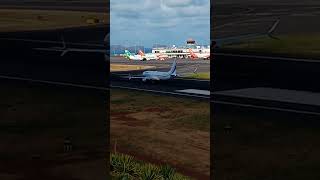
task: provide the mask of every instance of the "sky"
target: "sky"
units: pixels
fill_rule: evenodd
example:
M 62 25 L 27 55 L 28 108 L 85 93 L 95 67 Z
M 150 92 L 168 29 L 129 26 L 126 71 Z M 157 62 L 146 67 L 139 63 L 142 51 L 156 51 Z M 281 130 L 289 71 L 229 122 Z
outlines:
M 142 45 L 146 47 L 152 47 L 153 44 L 176 45 L 185 45 L 187 38 L 193 38 L 199 44 L 210 44 L 210 0 L 128 0 L 110 0 L 110 24 L 110 37 L 111 45 L 120 45 L 127 46 Z

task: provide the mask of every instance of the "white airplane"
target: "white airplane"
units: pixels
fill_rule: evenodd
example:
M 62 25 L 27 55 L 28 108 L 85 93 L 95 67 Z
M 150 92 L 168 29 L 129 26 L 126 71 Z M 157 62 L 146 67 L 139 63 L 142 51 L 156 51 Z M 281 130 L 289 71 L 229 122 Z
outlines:
M 156 71 L 145 71 L 141 74 L 143 75 L 133 76 L 129 75 L 129 76 L 125 78 L 129 78 L 129 80 L 134 79 L 140 79 L 144 82 L 149 81 L 156 82 L 154 81 L 167 80 L 172 79 L 176 77 L 177 76 L 176 71 L 176 63 L 175 59 L 172 65 L 170 70 L 166 72 Z
M 216 39 L 211 42 L 211 46 L 215 48 L 219 48 L 222 44 L 231 44 L 240 42 L 244 40 L 255 39 L 253 38 L 264 37 L 269 37 L 273 39 L 279 39 L 273 35 L 274 32 L 280 21 L 280 19 L 277 19 L 273 24 L 269 30 L 265 33 L 259 33 L 243 35 L 231 37 L 224 38 L 218 39 Z
M 192 59 L 208 59 L 209 61 L 210 57 L 210 53 L 205 52 L 207 53 L 194 53 L 190 47 L 189 49 L 190 55 Z
M 58 47 L 42 48 L 34 48 L 35 50 L 52 51 L 56 51 L 61 52 L 61 56 L 64 56 L 66 53 L 71 52 L 89 52 L 100 53 L 104 53 L 106 58 L 109 56 L 109 51 L 105 49 L 102 49 L 104 46 L 105 45 L 91 44 L 75 43 L 71 43 L 69 44 L 78 45 L 86 45 L 90 46 L 101 47 L 101 48 L 101 49 L 92 49 L 78 48 L 67 48 L 66 44 L 63 37 L 62 38 L 62 47 Z M 108 42 L 109 38 L 109 34 L 107 34 L 104 39 L 104 43 L 106 44 Z
M 156 54 L 150 53 L 145 53 L 140 50 L 139 49 L 138 54 L 145 60 L 157 60 L 157 58 Z
M 169 56 L 165 54 L 157 54 L 158 60 L 161 60 L 162 61 L 169 58 Z
M 106 45 L 109 44 L 109 39 L 110 35 L 108 33 L 104 38 L 104 46 L 103 44 L 99 44 L 79 43 L 73 43 L 71 42 L 67 44 L 71 45 L 84 46 L 96 47 L 91 49 L 81 48 L 67 48 L 66 43 L 62 37 L 62 47 L 58 47 L 40 48 L 32 48 L 36 50 L 47 51 L 54 51 L 61 52 L 61 56 L 64 56 L 66 53 L 71 52 L 84 52 L 103 53 L 105 56 L 105 60 L 108 60 L 110 55 L 110 51 L 105 48 Z M 19 41 L 30 42 L 41 43 L 45 43 L 54 44 L 61 43 L 60 41 L 41 40 L 31 39 L 11 38 L 2 38 L 0 39 L 6 40 Z
M 139 55 L 133 55 L 129 52 L 131 51 L 125 50 L 125 52 L 124 57 L 130 60 L 137 60 L 141 61 L 146 60 L 146 59 L 142 57 L 142 56 L 138 54 Z
M 164 60 L 168 58 L 168 55 L 162 54 L 146 53 L 145 53 L 140 50 L 139 51 L 139 55 L 140 55 L 144 58 L 146 59 L 144 60 Z

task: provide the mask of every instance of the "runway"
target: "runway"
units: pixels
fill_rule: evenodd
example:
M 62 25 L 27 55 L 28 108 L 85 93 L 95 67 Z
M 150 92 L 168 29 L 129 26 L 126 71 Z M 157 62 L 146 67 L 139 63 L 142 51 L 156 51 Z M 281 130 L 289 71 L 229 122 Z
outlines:
M 162 81 L 154 83 L 155 84 L 143 82 L 140 80 L 130 80 L 114 75 L 111 74 L 111 83 L 110 87 L 113 88 L 118 88 L 131 90 L 135 90 L 145 92 L 151 92 L 151 93 L 167 95 L 172 96 L 180 96 L 196 98 L 201 99 L 205 99 L 209 100 L 210 96 L 210 81 L 200 81 L 192 79 L 192 80 L 179 79 L 175 79 L 166 81 Z
M 213 62 L 213 80 L 214 86 L 213 91 L 213 101 L 216 105 L 239 106 L 251 109 L 259 109 L 280 111 L 284 111 L 294 113 L 305 114 L 320 115 L 319 104 L 311 100 L 312 99 L 317 99 L 320 94 L 320 87 L 317 78 L 319 75 L 320 61 L 315 59 L 305 59 L 261 56 L 257 55 L 221 54 L 216 54 L 216 58 Z M 311 98 L 309 101 L 303 101 L 307 97 Z
M 213 62 L 213 73 L 215 84 L 214 91 L 254 87 L 268 87 L 286 89 L 299 90 L 315 92 L 320 92 L 320 86 L 317 82 L 317 78 L 319 74 L 320 61 L 315 59 L 309 59 L 283 58 L 251 55 L 221 54 L 216 54 L 216 58 Z

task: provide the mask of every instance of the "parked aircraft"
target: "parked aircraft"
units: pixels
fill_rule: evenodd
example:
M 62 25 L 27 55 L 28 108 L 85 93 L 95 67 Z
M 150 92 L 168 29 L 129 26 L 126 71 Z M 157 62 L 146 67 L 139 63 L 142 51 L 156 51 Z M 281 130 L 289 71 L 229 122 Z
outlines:
M 174 60 L 170 70 L 166 72 L 158 71 L 144 71 L 141 75 L 133 76 L 129 75 L 129 76 L 125 78 L 129 78 L 129 80 L 134 79 L 140 79 L 144 82 L 149 81 L 155 82 L 153 81 L 167 80 L 175 78 L 177 76 L 176 69 L 176 61 Z

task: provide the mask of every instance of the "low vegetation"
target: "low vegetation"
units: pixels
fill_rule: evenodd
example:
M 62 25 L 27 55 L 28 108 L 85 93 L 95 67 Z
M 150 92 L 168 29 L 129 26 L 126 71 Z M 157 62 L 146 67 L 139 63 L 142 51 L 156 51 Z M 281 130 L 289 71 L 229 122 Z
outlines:
M 92 12 L 65 11 L 61 10 L 42 10 L 20 9 L 0 9 L 0 32 L 30 31 L 35 30 L 42 30 L 57 29 L 74 27 L 95 25 L 98 24 L 108 24 L 109 22 L 108 18 L 108 14 L 104 13 Z
M 131 65 L 115 64 L 110 64 L 110 72 L 128 71 L 139 70 L 150 69 L 155 68 L 155 66 L 151 66 L 137 65 Z
M 116 153 L 111 153 L 110 156 L 110 164 L 111 172 L 110 172 L 113 179 L 119 179 L 134 180 L 138 179 L 145 180 L 188 180 L 191 178 L 188 178 L 176 172 L 175 169 L 167 165 L 158 166 L 148 163 L 134 159 L 133 157 L 128 155 Z
M 209 80 L 210 78 L 210 72 L 200 72 L 202 73 L 197 73 L 189 74 L 185 77 L 189 78 L 200 79 L 204 79 Z

